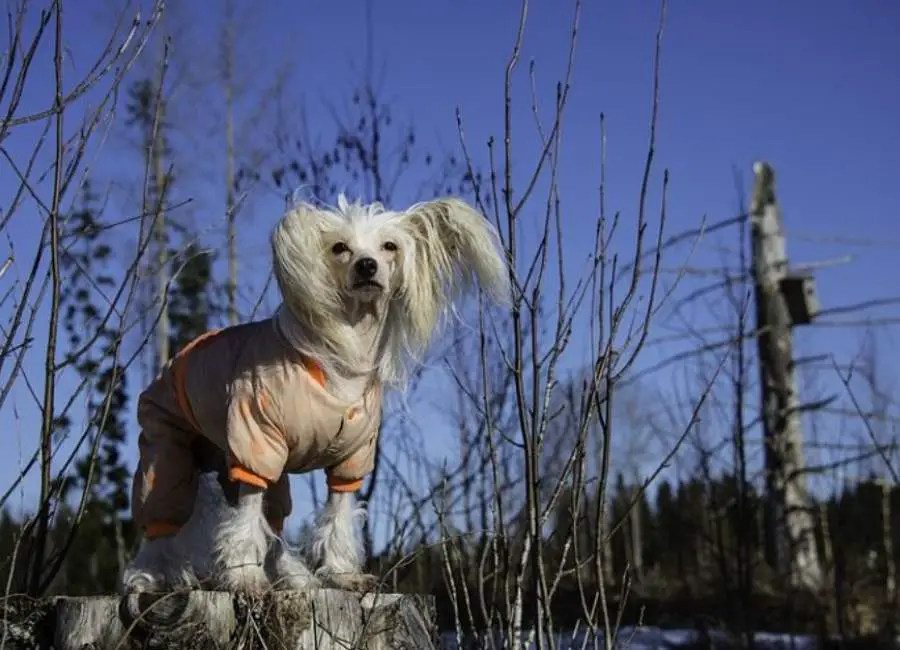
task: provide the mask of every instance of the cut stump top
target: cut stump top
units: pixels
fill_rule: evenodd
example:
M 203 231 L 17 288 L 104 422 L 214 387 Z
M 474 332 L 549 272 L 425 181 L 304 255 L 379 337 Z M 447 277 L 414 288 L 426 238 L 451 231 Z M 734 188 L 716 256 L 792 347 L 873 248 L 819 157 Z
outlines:
M 399 649 L 432 650 L 437 648 L 433 597 L 380 593 L 360 594 L 330 589 L 317 589 L 309 591 L 273 591 L 258 600 L 227 592 L 201 591 L 135 596 L 121 599 L 117 596 L 63 597 L 41 600 L 12 596 L 4 602 L 2 633 L 6 648 L 55 648 L 59 650 L 106 650 L 140 648 L 191 650 L 199 649 L 264 648 L 271 650 L 333 650 L 342 649 L 378 650 Z

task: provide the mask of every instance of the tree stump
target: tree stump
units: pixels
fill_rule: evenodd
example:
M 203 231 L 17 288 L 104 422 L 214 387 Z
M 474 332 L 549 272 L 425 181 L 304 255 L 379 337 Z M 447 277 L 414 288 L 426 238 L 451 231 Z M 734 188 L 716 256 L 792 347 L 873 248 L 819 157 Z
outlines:
M 66 597 L 35 601 L 21 597 L 11 597 L 4 602 L 0 644 L 4 649 L 51 648 L 58 650 L 128 650 L 139 648 L 190 650 L 202 649 L 335 650 L 357 649 L 362 650 L 435 650 L 437 646 L 433 598 L 412 595 L 373 593 L 364 595 L 332 589 L 318 589 L 310 591 L 274 591 L 256 600 L 225 592 L 203 591 L 134 596 L 122 599 L 116 596 Z

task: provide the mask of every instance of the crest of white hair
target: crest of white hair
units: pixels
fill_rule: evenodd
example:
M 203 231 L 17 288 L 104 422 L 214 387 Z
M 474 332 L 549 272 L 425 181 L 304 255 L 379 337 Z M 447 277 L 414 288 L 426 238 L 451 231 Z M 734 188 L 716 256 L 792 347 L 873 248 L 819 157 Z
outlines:
M 509 298 L 509 273 L 497 232 L 488 220 L 463 201 L 450 197 L 419 203 L 402 212 L 387 211 L 380 203 L 350 203 L 341 193 L 336 210 L 300 202 L 286 212 L 272 235 L 274 272 L 284 303 L 303 335 L 291 339 L 299 351 L 319 361 L 327 374 L 336 372 L 343 375 L 375 370 L 380 381 L 401 390 L 407 385 L 411 364 L 419 362 L 445 315 L 453 308 L 455 300 L 477 285 L 492 299 L 505 303 Z M 388 300 L 383 332 L 374 360 L 369 350 L 364 348 L 348 319 L 344 300 L 328 266 L 326 244 L 329 235 L 350 225 L 389 230 L 401 249 L 399 284 Z

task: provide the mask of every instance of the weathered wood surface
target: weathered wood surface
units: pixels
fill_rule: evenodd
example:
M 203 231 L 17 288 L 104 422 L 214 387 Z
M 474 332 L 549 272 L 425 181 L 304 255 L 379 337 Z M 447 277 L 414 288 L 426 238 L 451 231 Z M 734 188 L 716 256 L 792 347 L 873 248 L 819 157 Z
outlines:
M 52 648 L 59 650 L 101 650 L 149 648 L 188 650 L 203 649 L 262 648 L 269 650 L 346 650 L 351 648 L 363 650 L 432 650 L 437 647 L 433 598 L 396 594 L 361 594 L 328 589 L 306 592 L 276 591 L 256 601 L 225 592 L 197 591 L 121 600 L 115 596 L 76 598 L 61 597 L 44 601 L 12 597 L 4 604 L 0 646 L 5 649 Z

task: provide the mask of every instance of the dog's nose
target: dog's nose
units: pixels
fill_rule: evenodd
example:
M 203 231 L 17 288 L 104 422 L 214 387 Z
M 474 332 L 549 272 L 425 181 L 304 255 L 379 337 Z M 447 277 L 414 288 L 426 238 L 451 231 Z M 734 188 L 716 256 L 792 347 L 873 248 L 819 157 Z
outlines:
M 359 277 L 366 279 L 370 279 L 376 274 L 378 267 L 377 261 L 373 258 L 369 257 L 365 257 L 358 260 L 355 264 L 355 270 Z

